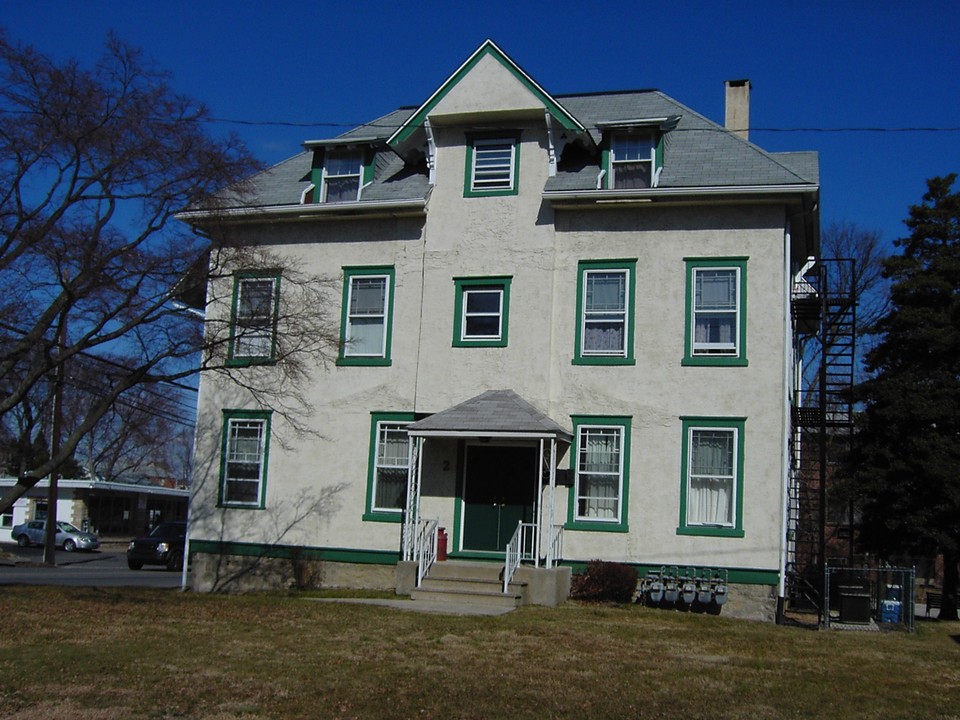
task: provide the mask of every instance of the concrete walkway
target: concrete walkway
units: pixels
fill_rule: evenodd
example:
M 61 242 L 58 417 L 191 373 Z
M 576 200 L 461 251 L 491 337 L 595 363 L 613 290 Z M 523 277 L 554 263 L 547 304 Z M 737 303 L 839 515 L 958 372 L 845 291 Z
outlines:
M 499 616 L 510 612 L 515 608 L 492 606 L 487 606 L 476 604 L 448 602 L 443 603 L 404 599 L 350 598 L 304 598 L 308 600 L 318 602 L 374 605 L 392 608 L 403 611 L 461 616 Z

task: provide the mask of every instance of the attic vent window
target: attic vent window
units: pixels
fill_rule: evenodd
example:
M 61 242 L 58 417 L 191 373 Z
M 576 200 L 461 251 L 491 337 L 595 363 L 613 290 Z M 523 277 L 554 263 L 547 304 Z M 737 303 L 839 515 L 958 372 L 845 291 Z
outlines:
M 331 203 L 354 202 L 359 199 L 362 160 L 360 151 L 327 150 L 324 157 L 322 188 L 322 202 Z
M 487 138 L 475 138 L 468 143 L 465 194 L 468 196 L 517 194 L 518 162 L 518 137 L 489 137 Z
M 640 189 L 652 187 L 655 154 L 655 143 L 652 135 L 644 134 L 621 134 L 613 136 L 611 144 L 611 151 L 612 188 L 617 189 Z

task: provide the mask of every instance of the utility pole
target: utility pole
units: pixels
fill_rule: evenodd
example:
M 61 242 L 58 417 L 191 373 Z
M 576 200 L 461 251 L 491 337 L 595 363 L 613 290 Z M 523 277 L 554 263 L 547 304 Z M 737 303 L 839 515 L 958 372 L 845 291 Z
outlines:
M 62 424 L 62 405 L 65 374 L 65 367 L 62 359 L 66 343 L 66 311 L 61 312 L 57 335 L 57 345 L 58 363 L 56 369 L 53 403 L 53 416 L 51 438 L 51 458 L 59 452 L 61 440 Z M 47 515 L 46 519 L 44 553 L 43 560 L 46 565 L 52 566 L 56 565 L 55 556 L 56 545 L 58 484 L 59 473 L 55 470 L 50 473 L 47 500 Z

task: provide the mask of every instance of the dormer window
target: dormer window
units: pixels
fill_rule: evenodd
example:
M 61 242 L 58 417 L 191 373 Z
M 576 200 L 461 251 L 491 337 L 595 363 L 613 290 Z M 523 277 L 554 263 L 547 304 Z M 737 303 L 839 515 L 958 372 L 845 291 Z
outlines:
M 321 202 L 331 203 L 354 202 L 358 200 L 361 185 L 362 153 L 357 150 L 337 150 L 329 149 L 324 152 L 321 194 Z
M 654 185 L 654 178 L 656 154 L 656 144 L 653 134 L 633 134 L 621 133 L 613 136 L 611 142 L 610 171 L 612 177 L 608 187 L 615 189 L 638 189 L 649 188 Z

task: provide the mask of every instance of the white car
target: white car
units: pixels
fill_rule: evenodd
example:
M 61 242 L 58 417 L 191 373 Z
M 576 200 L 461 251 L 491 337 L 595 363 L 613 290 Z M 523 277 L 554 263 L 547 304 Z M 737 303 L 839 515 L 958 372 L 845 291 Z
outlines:
M 68 522 L 57 522 L 57 530 L 55 538 L 55 545 L 68 552 L 76 550 L 94 550 L 100 547 L 100 540 L 96 534 L 82 531 Z M 11 537 L 15 539 L 20 547 L 26 547 L 45 544 L 45 520 L 33 520 L 23 524 L 15 526 L 12 530 Z

